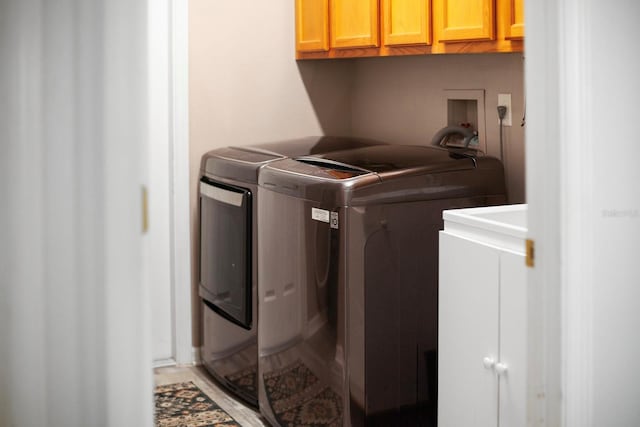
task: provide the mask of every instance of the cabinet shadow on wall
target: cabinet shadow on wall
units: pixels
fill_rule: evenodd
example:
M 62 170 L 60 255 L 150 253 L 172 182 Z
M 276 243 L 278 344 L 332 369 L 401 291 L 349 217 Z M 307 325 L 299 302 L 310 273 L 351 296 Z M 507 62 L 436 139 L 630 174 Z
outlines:
M 323 134 L 330 135 L 351 136 L 352 111 L 352 93 L 355 65 L 352 60 L 309 60 L 296 62 L 305 89 Z

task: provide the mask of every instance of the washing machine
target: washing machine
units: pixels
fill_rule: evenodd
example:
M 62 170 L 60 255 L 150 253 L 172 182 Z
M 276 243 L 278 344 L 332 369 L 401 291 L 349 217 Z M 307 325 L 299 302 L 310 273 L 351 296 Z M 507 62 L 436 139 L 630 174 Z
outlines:
M 260 325 L 258 335 L 260 412 L 274 425 L 354 426 L 373 425 L 435 426 L 437 390 L 438 232 L 443 227 L 442 214 L 443 209 L 501 204 L 506 202 L 503 166 L 498 159 L 476 155 L 475 151 L 419 146 L 384 145 L 335 152 L 313 157 L 305 156 L 274 161 L 261 168 L 258 189 L 258 272 L 260 279 L 258 286 Z
M 257 272 L 256 188 L 259 168 L 271 162 L 289 156 L 313 155 L 341 149 L 375 145 L 381 143 L 363 139 L 323 136 L 310 137 L 242 147 L 225 147 L 208 152 L 202 157 L 198 187 L 199 201 L 199 252 L 197 269 L 199 280 L 199 294 L 202 305 L 203 320 L 202 329 L 202 361 L 209 373 L 220 383 L 251 406 L 258 407 L 257 385 L 257 310 L 256 306 Z

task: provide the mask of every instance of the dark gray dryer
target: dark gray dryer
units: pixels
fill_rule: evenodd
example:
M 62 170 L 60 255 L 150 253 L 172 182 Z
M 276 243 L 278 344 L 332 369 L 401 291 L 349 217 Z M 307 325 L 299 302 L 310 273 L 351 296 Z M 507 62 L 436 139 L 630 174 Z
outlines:
M 199 293 L 202 302 L 203 320 L 203 344 L 202 359 L 207 370 L 228 389 L 256 408 L 258 404 L 256 381 L 257 353 L 257 323 L 256 298 L 257 270 L 256 191 L 259 168 L 270 162 L 290 156 L 313 155 L 341 149 L 380 144 L 375 141 L 359 139 L 323 136 L 297 139 L 243 147 L 225 147 L 208 152 L 202 157 L 199 184 L 199 254 L 198 261 Z
M 324 156 L 278 160 L 261 168 L 258 191 L 259 299 L 260 327 L 258 333 L 260 411 L 273 425 L 435 425 L 437 381 L 437 301 L 438 231 L 442 229 L 442 211 L 446 209 L 506 203 L 503 167 L 498 159 L 433 147 L 386 145 L 330 153 Z

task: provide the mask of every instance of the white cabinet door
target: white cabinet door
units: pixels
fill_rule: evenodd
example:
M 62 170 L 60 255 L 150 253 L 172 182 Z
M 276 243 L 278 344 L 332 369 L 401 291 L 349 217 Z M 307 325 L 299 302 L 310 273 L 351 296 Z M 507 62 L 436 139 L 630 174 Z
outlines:
M 438 427 L 478 426 L 498 426 L 498 383 L 493 369 L 484 369 L 483 358 L 499 359 L 499 252 L 480 244 L 448 234 L 444 230 L 440 233 L 439 290 Z
M 506 373 L 499 376 L 499 418 L 500 426 L 526 426 L 526 364 L 527 333 L 526 322 L 527 314 L 526 269 L 523 255 L 509 252 L 501 252 L 500 257 L 500 363 L 506 365 L 507 369 Z

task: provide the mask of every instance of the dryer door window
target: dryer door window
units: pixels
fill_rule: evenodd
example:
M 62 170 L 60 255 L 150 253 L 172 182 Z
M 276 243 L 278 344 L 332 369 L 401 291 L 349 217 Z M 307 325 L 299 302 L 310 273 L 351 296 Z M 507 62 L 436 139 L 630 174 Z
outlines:
M 203 177 L 200 182 L 200 295 L 204 300 L 205 304 L 222 316 L 247 329 L 251 327 L 252 316 L 251 287 L 251 244 L 252 232 L 251 228 L 252 196 L 250 190 L 214 181 Z

